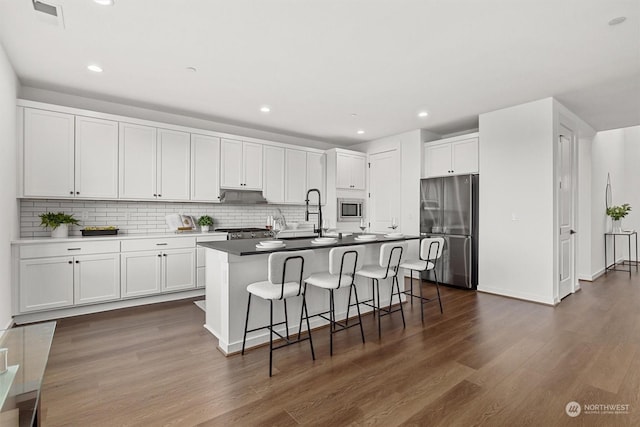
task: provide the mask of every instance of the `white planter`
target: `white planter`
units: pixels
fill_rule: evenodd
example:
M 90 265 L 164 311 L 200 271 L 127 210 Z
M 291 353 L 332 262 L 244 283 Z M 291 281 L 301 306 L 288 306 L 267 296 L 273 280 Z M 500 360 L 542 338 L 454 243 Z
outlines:
M 51 237 L 54 238 L 67 238 L 68 236 L 68 232 L 69 228 L 68 224 L 61 224 L 56 228 L 51 230 Z
M 207 225 L 203 225 L 202 227 L 201 225 L 201 231 L 204 232 L 209 232 L 210 228 L 211 227 Z

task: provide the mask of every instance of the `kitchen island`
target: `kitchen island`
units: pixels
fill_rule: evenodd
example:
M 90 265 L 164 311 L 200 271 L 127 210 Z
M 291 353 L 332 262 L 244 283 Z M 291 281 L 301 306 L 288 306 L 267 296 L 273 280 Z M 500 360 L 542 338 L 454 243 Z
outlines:
M 328 253 L 333 246 L 366 245 L 364 264 L 378 263 L 379 249 L 382 243 L 402 241 L 409 241 L 410 253 L 417 253 L 419 236 L 408 236 L 388 238 L 381 234 L 371 241 L 359 241 L 352 236 L 337 239 L 336 243 L 322 246 L 312 243 L 313 238 L 297 238 L 285 240 L 286 246 L 271 250 L 257 249 L 256 244 L 266 239 L 249 239 L 199 243 L 206 251 L 206 319 L 205 328 L 219 339 L 218 348 L 226 355 L 241 351 L 248 294 L 246 288 L 250 283 L 267 280 L 268 257 L 271 252 L 290 251 L 313 249 L 316 254 L 311 265 L 305 267 L 310 273 L 328 271 Z M 328 309 L 328 299 L 326 291 L 312 287 L 307 287 L 307 304 L 310 316 Z M 250 329 L 268 323 L 269 313 L 269 303 L 256 297 L 252 302 L 249 324 Z M 297 333 L 301 304 L 301 297 L 288 299 L 289 333 Z M 348 288 L 336 290 L 336 317 L 339 321 L 346 316 L 347 308 Z M 269 331 L 257 331 L 247 336 L 247 349 L 269 342 Z M 360 301 L 371 299 L 372 289 L 371 284 L 359 277 L 356 280 Z M 389 305 L 390 287 L 390 280 L 380 280 L 381 305 Z M 284 319 L 282 303 L 276 302 L 274 310 L 274 322 Z M 326 324 L 326 320 L 315 316 L 311 321 L 312 329 Z M 360 307 L 363 314 L 372 310 L 364 305 Z M 350 312 L 351 317 L 356 315 L 355 307 Z M 400 281 L 401 289 L 404 284 Z

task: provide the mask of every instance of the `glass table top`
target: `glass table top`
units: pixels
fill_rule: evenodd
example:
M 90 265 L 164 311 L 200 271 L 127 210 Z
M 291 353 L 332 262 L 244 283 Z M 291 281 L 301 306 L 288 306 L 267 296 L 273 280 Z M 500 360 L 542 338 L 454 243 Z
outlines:
M 7 349 L 7 371 L 0 374 L 0 426 L 17 427 L 37 425 L 35 418 L 39 404 L 40 392 L 43 379 L 56 326 L 56 322 L 47 322 L 4 330 L 0 330 L 0 349 Z M 0 350 L 0 371 L 2 371 L 4 359 Z

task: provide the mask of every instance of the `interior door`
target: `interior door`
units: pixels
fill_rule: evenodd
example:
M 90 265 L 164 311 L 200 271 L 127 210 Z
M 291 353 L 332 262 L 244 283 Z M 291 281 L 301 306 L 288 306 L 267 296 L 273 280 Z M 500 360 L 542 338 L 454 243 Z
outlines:
M 572 132 L 562 126 L 558 141 L 559 168 L 558 179 L 558 208 L 559 230 L 559 275 L 558 298 L 561 299 L 573 292 L 575 283 L 575 260 L 574 217 L 575 201 L 574 160 L 575 140 Z
M 390 232 L 391 220 L 393 216 L 399 219 L 400 193 L 400 172 L 398 162 L 398 154 L 397 150 L 392 150 L 379 153 L 371 154 L 369 159 L 370 163 L 369 174 L 369 206 L 367 207 L 369 214 L 370 231 L 375 232 L 386 233 Z M 399 224 L 399 230 L 402 230 L 402 224 Z

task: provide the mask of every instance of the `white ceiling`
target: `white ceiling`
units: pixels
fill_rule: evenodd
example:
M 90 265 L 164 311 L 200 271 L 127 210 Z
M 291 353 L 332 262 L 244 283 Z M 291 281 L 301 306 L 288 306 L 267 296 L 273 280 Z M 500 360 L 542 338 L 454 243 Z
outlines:
M 477 127 L 477 116 L 481 113 L 553 95 L 598 131 L 640 124 L 640 1 L 636 0 L 350 0 L 116 0 L 113 7 L 98 6 L 91 0 L 52 0 L 63 8 L 65 29 L 41 21 L 29 0 L 0 0 L 0 39 L 23 85 L 48 89 L 173 112 L 189 113 L 212 120 L 347 145 L 420 128 L 443 134 Z M 102 74 L 89 73 L 85 66 L 94 62 L 105 68 Z M 622 25 L 608 26 L 608 21 L 621 15 L 628 18 Z M 273 108 L 269 115 L 258 110 L 265 103 Z M 421 120 L 416 114 L 425 108 L 431 115 Z M 198 67 L 196 73 L 186 71 L 189 66 Z

